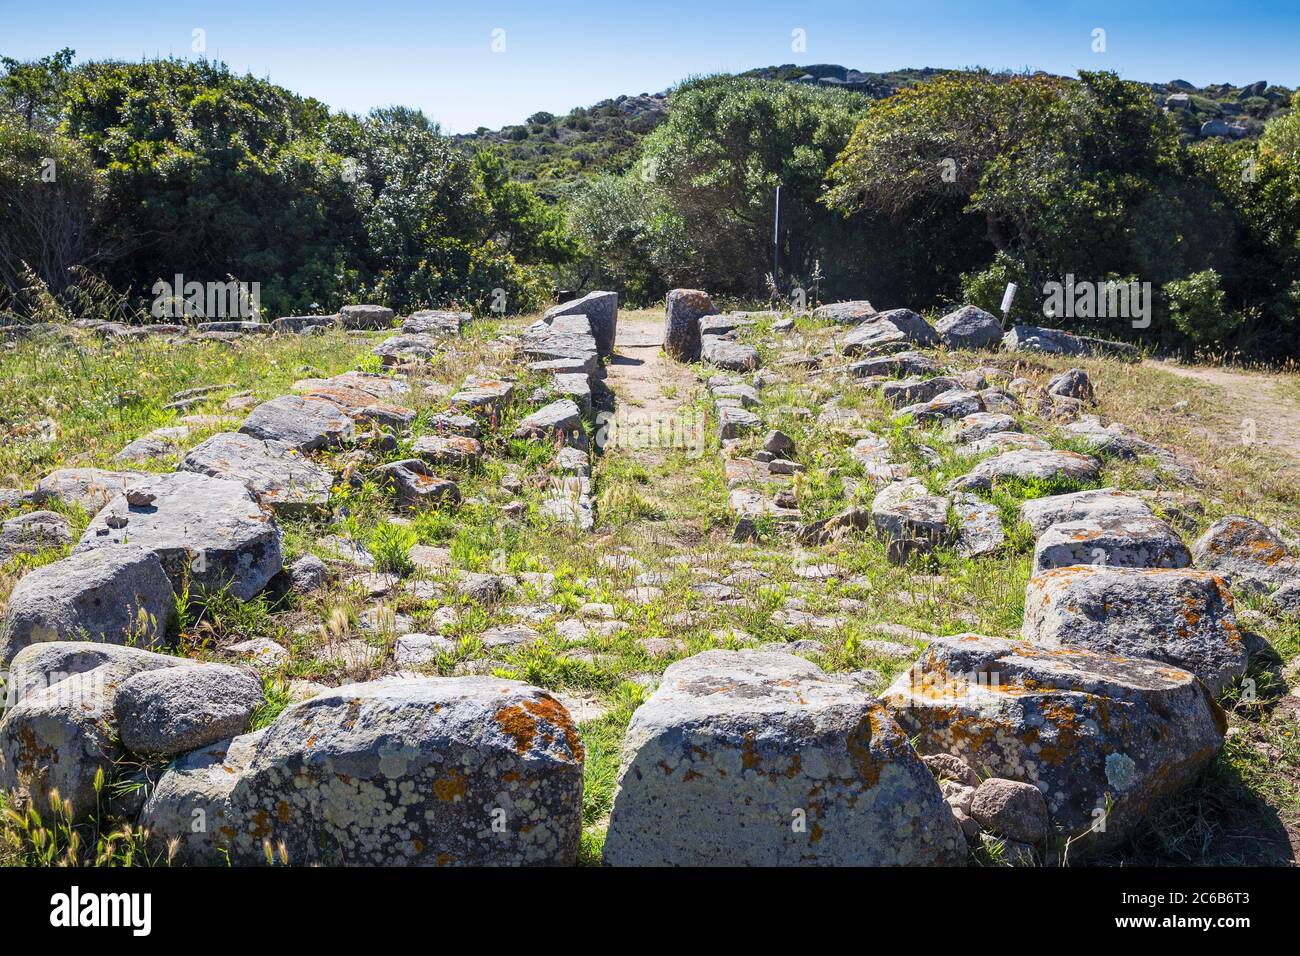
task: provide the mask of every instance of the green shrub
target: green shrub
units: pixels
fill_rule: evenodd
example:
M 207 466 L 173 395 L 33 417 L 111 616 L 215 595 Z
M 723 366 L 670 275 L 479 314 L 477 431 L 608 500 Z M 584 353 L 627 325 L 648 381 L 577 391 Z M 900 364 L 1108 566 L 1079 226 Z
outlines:
M 1182 279 L 1166 283 L 1163 288 L 1171 320 L 1177 328 L 1193 342 L 1200 345 L 1221 343 L 1241 322 L 1241 315 L 1226 308 L 1226 296 L 1220 285 L 1220 275 L 1213 269 L 1207 269 Z

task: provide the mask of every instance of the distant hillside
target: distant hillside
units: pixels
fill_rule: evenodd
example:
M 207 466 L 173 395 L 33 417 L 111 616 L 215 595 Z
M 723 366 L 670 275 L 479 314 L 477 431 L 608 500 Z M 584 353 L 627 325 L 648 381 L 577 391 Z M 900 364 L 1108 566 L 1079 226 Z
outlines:
M 476 143 L 497 145 L 504 150 L 515 178 L 536 183 L 542 196 L 554 199 L 554 187 L 587 173 L 602 171 L 621 172 L 629 163 L 641 138 L 655 128 L 667 113 L 668 93 L 664 92 L 620 97 L 602 101 L 590 107 L 577 107 L 561 118 L 546 112 L 535 113 L 522 124 L 494 131 L 483 128 L 457 139 Z
M 562 117 L 539 111 L 520 124 L 493 130 L 484 128 L 456 138 L 466 142 L 498 145 L 504 150 L 515 178 L 536 183 L 541 194 L 553 199 L 563 184 L 589 172 L 621 172 L 631 162 L 640 139 L 658 125 L 668 113 L 668 91 L 610 98 L 589 107 L 577 107 Z M 1176 117 L 1187 141 L 1214 136 L 1237 138 L 1258 136 L 1267 120 L 1289 110 L 1294 91 L 1262 80 L 1245 86 L 1221 84 L 1199 88 L 1180 79 L 1164 83 L 1147 84 L 1155 97 Z M 953 71 L 935 68 L 908 69 L 879 73 L 864 72 L 834 64 L 797 65 L 789 64 L 747 70 L 742 76 L 847 89 L 880 99 L 929 77 Z

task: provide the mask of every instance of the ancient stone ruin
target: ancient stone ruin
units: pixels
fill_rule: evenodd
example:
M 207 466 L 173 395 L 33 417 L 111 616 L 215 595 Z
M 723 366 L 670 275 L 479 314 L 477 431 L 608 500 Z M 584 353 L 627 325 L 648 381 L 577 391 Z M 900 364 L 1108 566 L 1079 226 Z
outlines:
M 11 590 L 0 627 L 8 695 L 0 730 L 0 784 L 17 800 L 66 799 L 76 822 L 105 811 L 103 784 L 149 766 L 113 799 L 113 813 L 143 828 L 154 851 L 186 864 L 573 865 L 593 832 L 605 865 L 964 865 L 981 853 L 1020 865 L 1122 848 L 1152 807 L 1194 784 L 1223 747 L 1227 725 L 1218 697 L 1245 675 L 1253 639 L 1235 610 L 1234 594 L 1295 594 L 1299 557 L 1264 524 L 1227 516 L 1187 543 L 1196 476 L 1169 452 L 1095 413 L 1096 385 L 1083 368 L 1030 370 L 1039 357 L 1096 355 L 1106 345 L 1050 329 L 1001 329 L 997 318 L 968 305 L 936 320 L 855 300 L 795 314 L 724 312 L 704 290 L 670 291 L 661 317 L 621 317 L 616 294 L 598 291 L 556 306 L 535 321 L 493 328 L 491 356 L 440 390 L 421 371 L 475 330 L 469 313 L 425 311 L 400 319 L 380 306 L 181 334 L 233 342 L 344 329 L 376 339 L 365 369 L 299 381 L 289 393 L 254 402 L 200 441 L 183 425 L 141 435 L 121 452 L 122 471 L 73 466 L 35 477 L 0 532 L 0 558 L 62 547 L 66 555 L 25 572 Z M 523 448 L 551 477 L 535 501 L 536 519 L 601 548 L 601 414 L 620 407 L 642 362 L 685 384 L 658 394 L 695 395 L 710 427 L 697 467 L 718 474 L 714 505 L 727 529 L 708 561 L 682 544 L 654 571 L 632 550 L 601 552 L 602 579 L 575 601 L 555 574 L 530 565 L 459 568 L 455 549 L 417 543 L 396 573 L 348 532 L 336 490 L 373 482 L 400 521 L 473 507 L 457 476 Z M 299 652 L 264 636 L 201 651 L 174 643 L 186 601 L 260 602 L 270 595 L 311 595 L 341 576 L 363 589 L 365 612 L 338 625 L 330 683 L 303 681 L 267 720 L 269 673 Z M 874 606 L 868 569 L 839 563 L 847 541 L 869 541 L 888 573 L 907 568 L 942 589 L 942 569 L 1027 560 L 1023 616 L 994 633 L 973 633 L 951 617 L 940 635 L 872 617 L 872 637 L 831 640 Z M 614 793 L 599 820 L 584 820 L 585 710 L 600 696 L 504 676 L 531 647 L 560 648 L 561 674 L 589 674 L 631 622 L 646 627 Z M 798 637 L 684 636 L 700 608 L 731 609 Z M 829 514 L 810 511 L 826 448 L 844 456 L 832 476 L 848 504 Z M 482 658 L 435 668 L 465 644 L 457 619 L 478 608 L 489 623 L 471 637 Z M 1102 486 L 1113 461 L 1145 462 L 1149 488 Z M 796 555 L 783 592 L 746 548 Z M 676 566 L 689 580 L 692 608 L 658 607 Z M 286 564 L 287 529 L 313 528 L 320 546 Z M 799 586 L 839 582 L 835 607 L 809 605 Z M 892 680 L 846 663 L 865 651 L 896 663 Z M 64 511 L 76 507 L 90 518 L 75 540 Z M 524 479 L 502 468 L 501 487 L 522 494 Z M 170 453 L 172 471 L 130 469 Z M 502 508 L 513 519 L 528 510 L 522 499 Z

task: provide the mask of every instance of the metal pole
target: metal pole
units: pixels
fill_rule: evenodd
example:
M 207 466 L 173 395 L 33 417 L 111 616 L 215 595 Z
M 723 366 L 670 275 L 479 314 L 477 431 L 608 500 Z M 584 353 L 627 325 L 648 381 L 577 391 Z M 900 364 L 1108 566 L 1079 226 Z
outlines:
M 780 193 L 781 187 L 778 183 L 776 190 L 774 223 L 773 244 L 773 260 L 774 264 L 773 275 L 773 281 L 779 291 L 779 229 L 780 207 Z

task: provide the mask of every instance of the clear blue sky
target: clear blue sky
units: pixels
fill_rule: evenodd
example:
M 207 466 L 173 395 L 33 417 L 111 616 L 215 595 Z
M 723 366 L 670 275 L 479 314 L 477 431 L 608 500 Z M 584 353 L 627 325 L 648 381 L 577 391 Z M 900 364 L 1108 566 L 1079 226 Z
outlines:
M 192 30 L 205 30 L 207 54 L 341 109 L 362 112 L 374 106 L 398 103 L 421 108 L 451 133 L 515 123 L 540 109 L 558 113 L 622 93 L 656 92 L 690 75 L 785 63 L 837 63 L 866 70 L 927 66 L 1038 69 L 1067 74 L 1086 68 L 1106 68 L 1132 79 L 1246 83 L 1261 79 L 1290 86 L 1300 85 L 1300 0 L 1065 2 L 1049 0 L 906 0 L 842 2 L 663 0 L 594 3 L 361 0 L 292 3 L 279 0 L 151 3 L 128 0 L 0 0 L 0 55 L 33 58 L 68 45 L 79 59 L 191 56 Z M 1106 51 L 1094 53 L 1092 31 L 1106 30 Z M 794 29 L 805 30 L 806 52 L 791 50 Z M 492 35 L 504 30 L 505 52 L 493 53 Z

